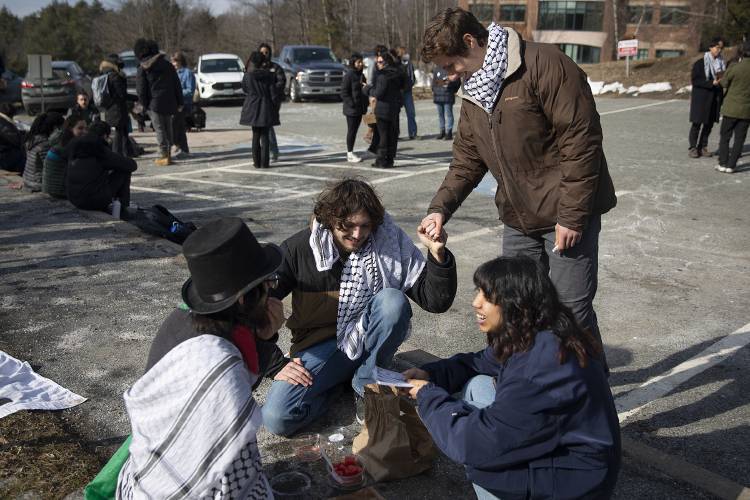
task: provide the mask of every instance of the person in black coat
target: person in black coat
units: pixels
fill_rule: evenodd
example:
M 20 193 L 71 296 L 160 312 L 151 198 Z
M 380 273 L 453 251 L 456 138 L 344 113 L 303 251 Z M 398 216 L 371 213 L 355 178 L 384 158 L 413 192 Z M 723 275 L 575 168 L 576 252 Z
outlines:
M 14 106 L 10 103 L 0 103 L 0 169 L 7 170 L 13 172 L 22 172 L 24 168 L 26 157 L 25 151 L 23 146 L 25 137 L 23 132 L 18 128 L 13 119 L 15 112 Z
M 174 142 L 173 137 L 172 118 L 182 107 L 182 89 L 180 81 L 175 69 L 165 54 L 159 52 L 158 43 L 148 40 L 140 39 L 135 42 L 134 53 L 140 62 L 136 75 L 136 84 L 139 101 L 144 109 L 148 111 L 157 136 L 161 157 L 155 161 L 157 165 L 164 166 L 171 164 L 171 147 Z
M 453 109 L 455 101 L 455 96 L 460 86 L 460 79 L 453 81 L 449 80 L 447 72 L 443 69 L 437 66 L 433 69 L 432 76 L 432 85 L 433 101 L 436 105 L 438 113 L 440 132 L 436 139 L 441 139 L 452 140 L 452 131 L 454 122 Z
M 117 54 L 110 54 L 100 63 L 99 72 L 107 75 L 107 86 L 112 101 L 111 105 L 104 109 L 104 120 L 115 130 L 112 142 L 113 152 L 126 156 L 128 155 L 129 128 L 128 99 L 135 101 L 135 97 L 130 97 L 127 92 L 127 80 L 122 70 L 124 64 Z
M 347 135 L 346 139 L 347 151 L 347 161 L 354 163 L 361 162 L 361 158 L 353 152 L 354 144 L 357 132 L 363 116 L 367 111 L 368 103 L 368 96 L 363 92 L 363 88 L 366 82 L 363 72 L 364 64 L 362 54 L 355 53 L 350 56 L 349 67 L 344 76 L 340 93 L 343 105 L 343 113 L 346 117 L 347 123 Z
M 113 152 L 106 141 L 110 133 L 110 126 L 103 122 L 95 122 L 89 129 L 88 133 L 70 143 L 68 147 L 67 196 L 71 203 L 78 208 L 88 210 L 108 211 L 114 200 L 119 200 L 123 208 L 130 204 L 130 187 L 131 175 L 138 167 L 134 160 Z
M 274 93 L 275 103 L 278 109 L 277 110 L 280 114 L 280 108 L 285 98 L 286 78 L 283 68 L 278 64 L 272 61 L 272 50 L 270 45 L 266 43 L 261 43 L 258 50 L 269 62 L 269 71 L 274 75 Z M 278 160 L 279 152 L 278 145 L 274 128 L 272 126 L 269 132 L 269 142 L 271 158 L 274 161 Z
M 94 122 L 100 120 L 100 112 L 94 104 L 86 91 L 80 91 L 76 97 L 76 103 L 68 109 L 66 117 L 76 115 L 83 117 L 87 126 Z
M 375 113 L 377 120 L 377 128 L 379 136 L 378 155 L 372 166 L 383 168 L 393 168 L 397 148 L 399 129 L 399 114 L 402 101 L 402 93 L 404 74 L 400 66 L 396 66 L 393 56 L 388 52 L 382 52 L 376 56 L 376 64 L 380 70 L 378 74 L 374 85 L 368 84 L 365 88 L 365 93 L 376 99 Z
M 691 93 L 690 114 L 691 129 L 689 135 L 689 157 L 696 158 L 703 156 L 711 156 L 707 148 L 708 138 L 714 123 L 719 121 L 722 97 L 722 90 L 720 84 L 720 80 L 726 67 L 721 57 L 724 41 L 719 37 L 712 39 L 705 56 L 694 63 L 691 74 L 692 89 Z
M 279 125 L 279 108 L 276 103 L 274 86 L 275 82 L 274 74 L 269 70 L 270 63 L 258 50 L 250 55 L 246 65 L 247 69 L 242 82 L 242 89 L 246 94 L 241 113 L 240 124 L 252 127 L 253 135 L 253 163 L 255 168 L 268 168 L 270 160 L 269 139 L 269 134 L 271 127 Z

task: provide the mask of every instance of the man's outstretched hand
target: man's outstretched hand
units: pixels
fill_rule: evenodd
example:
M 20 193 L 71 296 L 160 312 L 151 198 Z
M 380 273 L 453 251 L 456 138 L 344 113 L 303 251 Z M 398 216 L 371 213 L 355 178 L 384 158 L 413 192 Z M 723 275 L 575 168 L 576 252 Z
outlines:
M 423 233 L 434 241 L 440 237 L 445 219 L 444 215 L 441 213 L 431 213 L 424 217 L 418 229 L 420 235 Z
M 447 242 L 448 236 L 445 230 L 441 230 L 437 239 L 433 239 L 428 236 L 422 225 L 417 227 L 417 233 L 421 242 L 428 250 L 436 261 L 441 264 L 445 262 L 445 246 Z

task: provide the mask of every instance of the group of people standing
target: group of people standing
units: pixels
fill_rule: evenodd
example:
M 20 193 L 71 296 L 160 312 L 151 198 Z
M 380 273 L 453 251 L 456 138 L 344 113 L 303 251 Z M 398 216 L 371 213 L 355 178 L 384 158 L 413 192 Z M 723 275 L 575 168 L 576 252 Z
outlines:
M 692 84 L 690 114 L 691 127 L 689 135 L 689 157 L 694 158 L 714 156 L 708 149 L 708 138 L 714 124 L 721 120 L 717 171 L 725 173 L 734 173 L 743 148 L 750 122 L 750 54 L 750 42 L 746 42 L 739 47 L 736 57 L 727 62 L 723 59 L 724 40 L 720 37 L 714 37 L 702 59 L 695 61 L 691 73 Z M 730 149 L 733 136 L 734 142 Z

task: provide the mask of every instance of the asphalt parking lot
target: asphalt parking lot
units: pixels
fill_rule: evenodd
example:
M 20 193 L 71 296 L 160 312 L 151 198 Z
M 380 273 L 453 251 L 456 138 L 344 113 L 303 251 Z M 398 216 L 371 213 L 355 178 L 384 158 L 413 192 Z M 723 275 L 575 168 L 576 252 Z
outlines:
M 745 372 L 750 360 L 750 260 L 749 147 L 735 175 L 717 173 L 712 158 L 687 158 L 688 101 L 601 98 L 597 101 L 605 134 L 605 150 L 618 197 L 618 206 L 603 218 L 600 245 L 600 274 L 596 308 L 612 372 L 610 381 L 621 417 L 626 456 L 616 498 L 750 498 L 750 460 L 746 446 L 750 439 L 750 382 Z M 162 320 L 179 301 L 179 289 L 188 272 L 176 246 L 141 234 L 131 226 L 99 214 L 81 213 L 64 202 L 0 187 L 0 349 L 32 364 L 43 375 L 90 399 L 65 414 L 78 433 L 107 452 L 130 431 L 120 395 L 142 372 L 150 342 Z M 282 157 L 266 171 L 252 168 L 249 130 L 238 126 L 238 106 L 209 106 L 207 130 L 189 135 L 193 156 L 170 167 L 153 166 L 154 153 L 141 158 L 133 180 L 133 201 L 143 207 L 158 203 L 197 225 L 219 216 L 241 216 L 260 240 L 280 242 L 308 224 L 314 196 L 329 181 L 354 174 L 373 182 L 393 218 L 416 239 L 415 230 L 450 161 L 450 142 L 434 140 L 438 121 L 431 102 L 417 101 L 420 140 L 401 142 L 395 169 L 372 169 L 367 161 L 354 165 L 345 162 L 345 125 L 339 103 L 287 103 L 282 109 L 282 124 L 277 130 Z M 415 308 L 412 337 L 401 347 L 402 360 L 482 349 L 484 342 L 473 321 L 471 274 L 479 264 L 499 254 L 501 229 L 492 199 L 493 183 L 487 178 L 448 224 L 448 245 L 457 257 L 460 289 L 451 310 L 439 316 Z M 460 469 L 443 458 L 426 475 L 374 487 L 386 498 L 474 498 Z M 286 442 L 262 431 L 260 437 L 266 468 L 272 474 L 291 466 Z M 322 432 L 335 426 L 352 426 L 354 415 L 350 397 L 346 394 L 316 428 Z M 134 134 L 147 150 L 154 151 L 154 134 Z M 718 125 L 708 147 L 717 148 Z M 332 493 L 323 485 L 317 491 L 321 497 Z M 281 341 L 286 348 L 290 337 L 284 330 Z M 262 402 L 268 384 L 258 390 Z

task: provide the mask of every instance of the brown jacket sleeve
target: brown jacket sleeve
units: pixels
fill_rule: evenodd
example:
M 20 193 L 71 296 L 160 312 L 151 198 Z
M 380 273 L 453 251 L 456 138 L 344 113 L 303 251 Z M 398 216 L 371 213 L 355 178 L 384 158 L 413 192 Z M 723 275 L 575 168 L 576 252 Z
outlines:
M 466 116 L 466 108 L 469 104 L 462 102 L 457 134 L 453 144 L 453 157 L 447 174 L 429 206 L 428 213 L 442 213 L 445 217 L 446 223 L 466 198 L 481 181 L 488 169 L 477 151 L 471 127 L 470 121 Z
M 538 93 L 541 106 L 557 137 L 556 144 L 559 150 L 561 176 L 558 209 L 558 223 L 566 228 L 581 231 L 585 228 L 588 216 L 591 212 L 598 187 L 600 171 L 604 160 L 600 119 L 585 73 L 569 58 L 559 51 L 554 57 L 545 51 L 544 57 L 539 59 L 533 66 L 537 72 L 533 79 L 538 83 Z

